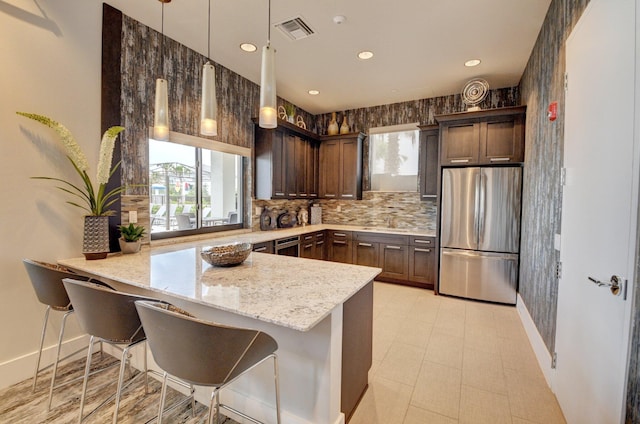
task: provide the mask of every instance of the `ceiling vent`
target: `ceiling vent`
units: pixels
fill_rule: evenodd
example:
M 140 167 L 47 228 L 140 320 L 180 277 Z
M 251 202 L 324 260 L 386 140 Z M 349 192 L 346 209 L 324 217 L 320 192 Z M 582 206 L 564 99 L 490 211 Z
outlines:
M 315 33 L 307 23 L 299 16 L 286 20 L 276 25 L 276 27 L 292 40 L 299 40 L 310 36 Z

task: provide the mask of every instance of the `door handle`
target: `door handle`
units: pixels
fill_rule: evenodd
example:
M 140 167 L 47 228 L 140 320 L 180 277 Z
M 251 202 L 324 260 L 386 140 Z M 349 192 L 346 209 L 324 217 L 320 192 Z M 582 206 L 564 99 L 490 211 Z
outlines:
M 600 287 L 609 287 L 611 292 L 615 296 L 620 295 L 621 292 L 623 292 L 623 300 L 626 300 L 627 295 L 626 290 L 626 282 L 627 281 L 616 275 L 612 275 L 609 282 L 605 282 L 601 281 L 589 276 L 588 280 Z

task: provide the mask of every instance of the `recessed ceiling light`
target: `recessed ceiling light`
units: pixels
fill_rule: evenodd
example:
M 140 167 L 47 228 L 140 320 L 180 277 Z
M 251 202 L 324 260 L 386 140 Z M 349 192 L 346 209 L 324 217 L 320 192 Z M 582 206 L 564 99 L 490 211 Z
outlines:
M 313 95 L 314 95 L 314 96 L 319 94 L 320 92 L 317 90 L 313 89 L 308 91 L 308 94 Z
M 481 60 L 477 59 L 474 59 L 466 61 L 464 65 L 467 67 L 473 67 L 479 65 L 481 62 Z
M 241 50 L 242 50 L 246 52 L 255 52 L 257 49 L 256 45 L 255 45 L 251 43 L 242 43 L 240 46 Z
M 374 56 L 373 52 L 369 51 L 362 51 L 358 53 L 358 58 L 363 60 L 367 60 L 372 58 Z

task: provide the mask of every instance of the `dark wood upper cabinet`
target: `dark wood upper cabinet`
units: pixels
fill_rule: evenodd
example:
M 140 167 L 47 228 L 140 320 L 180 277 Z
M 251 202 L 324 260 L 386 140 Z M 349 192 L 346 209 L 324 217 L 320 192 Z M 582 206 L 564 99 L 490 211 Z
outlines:
M 438 183 L 437 185 L 438 173 L 438 165 L 439 157 L 438 152 L 439 148 L 439 129 L 438 125 L 428 125 L 426 126 L 420 126 L 419 172 L 419 176 L 420 196 L 421 200 L 434 199 L 437 197 Z
M 320 165 L 319 197 L 324 198 L 349 199 L 362 199 L 362 146 L 365 134 L 357 132 L 335 136 L 322 136 L 319 153 Z
M 278 121 L 278 127 L 274 129 L 264 129 L 256 125 L 255 130 L 254 169 L 254 180 L 255 198 L 260 199 L 280 199 L 313 198 L 317 197 L 318 189 L 318 140 L 317 135 L 284 121 Z
M 484 110 L 473 112 L 467 112 L 436 116 L 440 131 L 440 137 L 441 165 L 493 164 L 506 163 L 518 163 L 524 161 L 524 143 L 526 106 Z

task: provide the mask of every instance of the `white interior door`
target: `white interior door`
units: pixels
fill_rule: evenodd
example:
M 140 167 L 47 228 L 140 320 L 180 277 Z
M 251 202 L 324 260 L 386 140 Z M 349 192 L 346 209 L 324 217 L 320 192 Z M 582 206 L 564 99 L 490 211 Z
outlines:
M 636 142 L 634 137 L 635 27 L 635 0 L 592 0 L 567 41 L 566 58 L 568 81 L 564 151 L 564 164 L 567 174 L 563 194 L 561 249 L 562 277 L 559 283 L 556 342 L 557 364 L 553 387 L 568 423 L 617 423 L 622 421 L 624 412 L 627 355 L 632 294 L 630 283 L 626 302 L 623 295 L 614 296 L 608 287 L 595 285 L 588 277 L 608 283 L 613 274 L 633 282 L 637 209 L 638 171 Z

